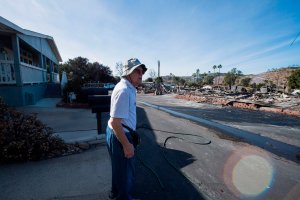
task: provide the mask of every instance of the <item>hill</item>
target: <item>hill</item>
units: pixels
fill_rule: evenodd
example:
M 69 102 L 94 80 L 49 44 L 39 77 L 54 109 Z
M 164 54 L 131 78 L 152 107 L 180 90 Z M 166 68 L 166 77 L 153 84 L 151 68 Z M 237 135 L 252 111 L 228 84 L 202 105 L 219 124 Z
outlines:
M 267 72 L 265 72 L 255 75 L 249 75 L 243 76 L 243 78 L 247 77 L 251 78 L 251 83 L 256 83 L 256 84 L 269 82 L 267 83 L 272 83 L 281 87 L 283 87 L 287 86 L 288 81 L 287 78 L 291 75 L 292 71 L 299 69 L 300 69 L 300 67 L 288 67 L 286 68 L 274 69 Z

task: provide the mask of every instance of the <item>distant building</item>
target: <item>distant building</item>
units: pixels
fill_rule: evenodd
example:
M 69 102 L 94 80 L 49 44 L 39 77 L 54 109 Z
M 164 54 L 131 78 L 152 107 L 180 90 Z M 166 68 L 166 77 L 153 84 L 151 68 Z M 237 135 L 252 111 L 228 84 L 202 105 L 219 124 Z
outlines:
M 34 104 L 41 98 L 45 97 L 47 88 L 51 85 L 59 84 L 58 66 L 62 59 L 53 38 L 50 36 L 23 29 L 2 17 L 0 15 L 0 94 L 10 106 L 20 106 Z

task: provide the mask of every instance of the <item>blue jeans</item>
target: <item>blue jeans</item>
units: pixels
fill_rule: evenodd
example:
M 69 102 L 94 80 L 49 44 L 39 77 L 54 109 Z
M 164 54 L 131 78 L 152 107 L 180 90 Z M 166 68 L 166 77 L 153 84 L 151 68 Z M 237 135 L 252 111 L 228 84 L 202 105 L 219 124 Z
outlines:
M 133 157 L 129 159 L 124 156 L 123 148 L 121 144 L 116 137 L 112 129 L 108 126 L 107 125 L 106 134 L 106 142 L 109 154 L 111 159 L 112 173 L 112 186 L 111 191 L 115 194 L 117 194 L 117 200 L 130 200 L 132 199 L 131 194 L 132 191 L 135 172 L 135 165 L 134 167 L 135 158 Z M 127 132 L 125 132 L 126 135 L 130 143 L 132 143 L 132 139 L 131 135 Z

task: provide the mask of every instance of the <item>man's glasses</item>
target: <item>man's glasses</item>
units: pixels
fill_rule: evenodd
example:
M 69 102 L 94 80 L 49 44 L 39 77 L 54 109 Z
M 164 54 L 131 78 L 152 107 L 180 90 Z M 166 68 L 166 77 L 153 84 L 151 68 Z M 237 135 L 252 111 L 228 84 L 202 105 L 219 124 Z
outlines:
M 143 70 L 139 68 L 137 68 L 134 70 L 137 74 L 142 75 L 143 75 Z

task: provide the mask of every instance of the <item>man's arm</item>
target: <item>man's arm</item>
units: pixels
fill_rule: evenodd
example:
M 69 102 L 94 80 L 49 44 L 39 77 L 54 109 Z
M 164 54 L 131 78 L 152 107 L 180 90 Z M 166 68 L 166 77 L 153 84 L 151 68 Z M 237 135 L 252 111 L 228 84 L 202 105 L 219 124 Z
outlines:
M 126 158 L 130 158 L 134 156 L 134 147 L 128 140 L 124 132 L 122 125 L 122 119 L 120 118 L 113 118 L 111 117 L 109 121 L 109 122 L 111 125 L 115 135 L 116 135 L 117 139 L 119 140 L 123 147 L 124 154 Z

